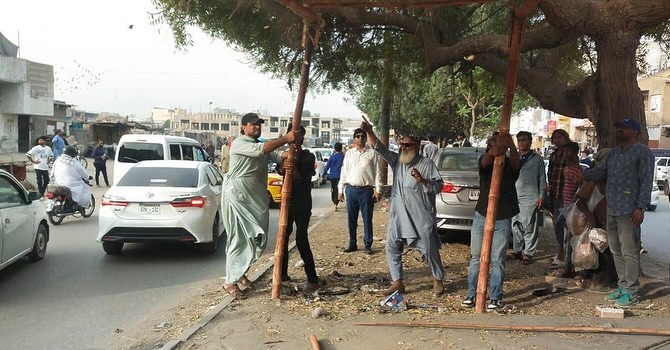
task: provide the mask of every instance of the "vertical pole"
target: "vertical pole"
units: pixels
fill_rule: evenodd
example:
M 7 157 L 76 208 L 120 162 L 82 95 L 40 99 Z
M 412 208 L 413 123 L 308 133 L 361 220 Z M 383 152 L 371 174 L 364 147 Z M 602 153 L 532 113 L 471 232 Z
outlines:
M 486 309 L 485 303 L 489 277 L 490 258 L 491 248 L 497 213 L 501 182 L 505 156 L 502 155 L 495 158 L 490 189 L 480 259 L 480 267 L 478 276 L 476 302 L 476 313 L 484 313 Z M 510 36 L 510 46 L 506 79 L 504 89 L 504 98 L 501 115 L 501 122 L 500 129 L 509 131 L 510 119 L 518 69 L 521 41 L 521 33 L 523 26 L 523 16 L 519 16 L 518 13 L 514 13 L 512 24 L 512 30 Z
M 282 262 L 284 258 L 283 253 L 288 223 L 288 213 L 292 186 L 293 168 L 293 164 L 295 157 L 295 147 L 289 147 L 288 153 L 288 157 L 285 161 L 285 172 L 282 190 L 282 200 L 280 210 L 280 215 L 275 248 L 275 261 L 273 269 L 272 294 L 272 299 L 279 299 L 281 292 Z M 310 65 L 317 34 L 315 27 L 305 22 L 303 30 L 303 38 L 304 56 L 297 99 L 292 122 L 292 130 L 299 131 L 306 93 L 309 82 Z
M 387 32 L 384 37 L 385 53 L 383 64 L 382 88 L 379 129 L 381 142 L 387 147 L 389 146 L 389 129 L 391 109 L 393 102 L 393 66 L 394 62 L 392 57 L 393 53 L 392 38 Z M 381 181 L 383 185 L 387 185 L 388 179 L 388 164 L 384 159 L 380 159 L 379 164 L 381 175 Z

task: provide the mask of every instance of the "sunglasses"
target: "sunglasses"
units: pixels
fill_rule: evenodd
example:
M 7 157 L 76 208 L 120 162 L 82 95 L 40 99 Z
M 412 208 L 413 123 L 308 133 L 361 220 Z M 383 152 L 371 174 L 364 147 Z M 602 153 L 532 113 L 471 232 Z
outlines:
M 366 135 L 364 134 L 358 134 L 353 136 L 355 137 L 353 138 L 366 138 Z
M 417 145 L 416 143 L 400 143 L 401 146 L 408 148 L 413 147 Z

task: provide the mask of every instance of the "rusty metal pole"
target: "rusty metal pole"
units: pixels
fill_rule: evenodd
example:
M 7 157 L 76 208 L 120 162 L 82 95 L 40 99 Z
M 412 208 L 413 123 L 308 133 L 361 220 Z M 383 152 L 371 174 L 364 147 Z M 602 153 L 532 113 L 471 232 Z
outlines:
M 490 188 L 488 202 L 484 232 L 480 257 L 480 267 L 478 276 L 476 300 L 476 313 L 484 313 L 486 309 L 485 303 L 488 286 L 491 248 L 495 226 L 498 207 L 498 202 L 505 156 L 502 155 L 495 158 Z M 510 36 L 510 47 L 509 51 L 507 72 L 504 90 L 504 97 L 501 115 L 501 122 L 500 129 L 509 131 L 510 119 L 518 69 L 521 43 L 521 34 L 524 16 L 519 16 L 519 12 L 515 12 L 512 21 L 512 30 Z
M 289 147 L 282 190 L 282 197 L 278 229 L 275 248 L 275 261 L 273 269 L 272 294 L 272 299 L 279 299 L 281 293 L 282 263 L 284 258 L 283 253 L 286 240 L 286 233 L 288 225 L 288 215 L 292 186 L 292 173 L 295 156 L 295 147 Z M 309 83 L 309 74 L 312 55 L 317 40 L 317 29 L 305 21 L 303 31 L 303 37 L 304 57 L 302 67 L 298 95 L 292 121 L 292 130 L 300 130 L 301 120 L 307 88 Z

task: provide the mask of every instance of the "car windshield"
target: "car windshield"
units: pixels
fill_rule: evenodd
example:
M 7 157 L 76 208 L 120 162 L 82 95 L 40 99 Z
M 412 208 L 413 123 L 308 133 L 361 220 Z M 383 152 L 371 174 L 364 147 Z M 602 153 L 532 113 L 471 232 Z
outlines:
M 164 159 L 163 147 L 162 144 L 156 143 L 132 142 L 127 142 L 122 144 L 119 150 L 118 161 L 125 163 L 137 163 L 146 160 L 160 160 Z
M 156 167 L 133 167 L 122 177 L 117 186 L 130 187 L 189 187 L 194 188 L 198 186 L 199 173 L 198 169 L 192 168 L 178 168 Z
M 447 148 L 436 156 L 438 170 L 443 171 L 461 171 L 478 172 L 478 158 L 483 154 L 480 152 L 450 152 Z

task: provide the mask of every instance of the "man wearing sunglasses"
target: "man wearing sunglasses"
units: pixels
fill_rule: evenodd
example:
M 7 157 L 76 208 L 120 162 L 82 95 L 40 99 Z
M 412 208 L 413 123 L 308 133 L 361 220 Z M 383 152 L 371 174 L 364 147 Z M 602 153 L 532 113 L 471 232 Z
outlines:
M 354 146 L 346 152 L 340 174 L 340 181 L 338 185 L 338 199 L 342 202 L 346 196 L 346 205 L 348 218 L 349 240 L 348 245 L 344 252 L 349 253 L 357 250 L 357 226 L 359 209 L 362 215 L 364 231 L 365 254 L 372 254 L 373 232 L 372 223 L 374 203 L 381 198 L 381 174 L 376 153 L 367 144 L 366 132 L 359 128 L 354 131 Z
M 444 273 L 439 250 L 441 243 L 437 235 L 435 202 L 436 196 L 443 189 L 443 181 L 434 162 L 420 154 L 420 137 L 413 135 L 403 137 L 399 154 L 389 151 L 387 147 L 378 141 L 369 123 L 364 122 L 361 127 L 367 134 L 370 143 L 377 153 L 385 159 L 393 171 L 393 183 L 391 192 L 390 221 L 388 227 L 386 249 L 388 267 L 393 281 L 391 287 L 385 290 L 385 294 L 389 295 L 397 291 L 404 293 L 402 254 L 405 244 L 420 251 L 434 278 L 433 291 L 436 296 L 442 295 L 444 291 L 443 281 Z

